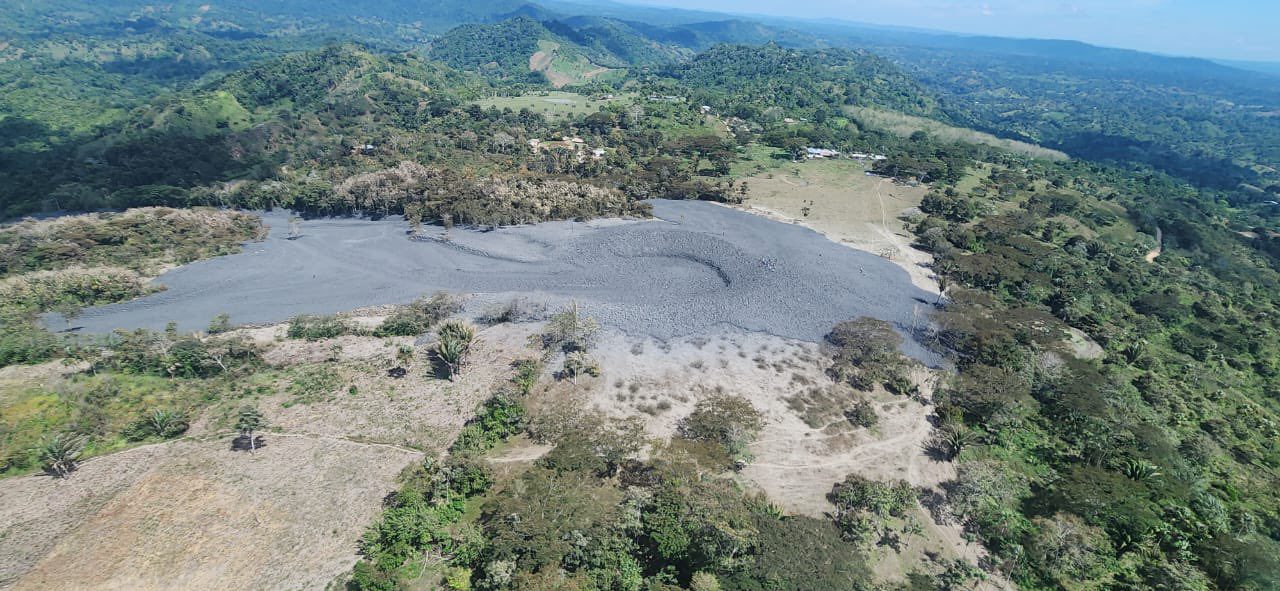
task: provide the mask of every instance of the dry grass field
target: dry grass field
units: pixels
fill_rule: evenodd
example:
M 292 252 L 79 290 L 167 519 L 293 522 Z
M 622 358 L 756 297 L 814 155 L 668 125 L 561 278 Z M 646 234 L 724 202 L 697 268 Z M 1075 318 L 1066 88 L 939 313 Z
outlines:
M 890 258 L 907 270 L 915 284 L 923 289 L 936 292 L 936 286 L 929 271 L 922 266 L 932 262 L 930 256 L 911 247 L 912 239 L 901 218 L 919 206 L 928 188 L 922 185 L 912 186 L 877 176 L 867 176 L 867 166 L 854 160 L 817 160 L 781 163 L 756 158 L 762 170 L 751 170 L 752 174 L 741 179 L 748 185 L 748 195 L 743 207 L 749 211 L 783 221 L 801 224 L 823 234 L 833 241 Z
M 443 449 L 497 386 L 510 378 L 514 361 L 532 356 L 527 340 L 537 325 L 504 324 L 481 330 L 467 369 L 454 382 L 430 377 L 424 347 L 415 352 L 406 378 L 391 378 L 386 370 L 407 361 L 396 353 L 413 339 L 347 336 L 314 342 L 282 339 L 283 326 L 239 330 L 264 347 L 271 367 L 245 384 L 266 387 L 257 403 L 271 423 L 265 447 L 253 454 L 232 450 L 228 418 L 238 400 L 210 406 L 182 439 L 124 450 L 88 460 L 67 480 L 36 475 L 0 480 L 0 589 L 319 589 L 345 575 L 357 560 L 357 541 L 381 509 L 382 497 L 396 489 L 396 477 L 405 467 Z M 0 388 L 53 387 L 63 374 L 84 368 L 48 365 L 0 370 Z

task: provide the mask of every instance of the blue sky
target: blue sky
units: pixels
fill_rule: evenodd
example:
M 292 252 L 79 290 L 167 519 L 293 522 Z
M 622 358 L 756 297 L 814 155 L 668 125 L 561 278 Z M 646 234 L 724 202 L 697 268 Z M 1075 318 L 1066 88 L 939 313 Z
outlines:
M 707 9 L 730 12 L 841 19 L 878 24 L 915 27 L 998 36 L 1073 39 L 1106 46 L 1128 48 L 1175 55 L 1280 62 L 1280 0 L 806 0 L 624 0 L 631 3 Z

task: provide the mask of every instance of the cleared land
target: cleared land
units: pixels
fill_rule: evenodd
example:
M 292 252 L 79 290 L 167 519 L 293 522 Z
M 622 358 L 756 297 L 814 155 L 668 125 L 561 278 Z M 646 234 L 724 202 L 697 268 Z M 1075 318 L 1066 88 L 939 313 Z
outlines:
M 1070 157 L 1063 152 L 1021 141 L 1000 138 L 991 134 L 970 129 L 951 126 L 929 119 L 883 110 L 864 107 L 847 107 L 848 112 L 856 117 L 862 124 L 903 136 L 908 136 L 917 131 L 924 131 L 937 140 L 950 143 L 960 143 L 985 145 L 1036 158 L 1055 160 L 1066 160 Z
M 594 113 L 602 106 L 618 101 L 618 98 L 596 100 L 582 94 L 558 91 L 548 92 L 509 97 L 494 97 L 479 100 L 475 103 L 486 109 L 492 107 L 503 109 L 509 108 L 514 111 L 526 108 L 533 112 L 539 113 L 550 118 L 555 118 Z
M 270 368 L 245 379 L 243 387 L 263 392 L 257 402 L 272 424 L 264 447 L 254 454 L 231 451 L 227 419 L 241 400 L 225 400 L 204 411 L 182 440 L 142 446 L 90 459 L 65 481 L 39 475 L 0 480 L 0 589 L 319 589 L 346 574 L 357 560 L 357 544 L 402 469 L 449 444 L 480 403 L 511 376 L 513 361 L 536 355 L 526 346 L 535 324 L 504 324 L 481 330 L 466 369 L 454 382 L 430 377 L 424 347 L 408 363 L 409 375 L 401 380 L 387 376 L 387 368 L 407 364 L 396 352 L 412 338 L 348 337 L 310 342 L 278 339 L 283 326 L 238 331 L 263 346 Z M 69 368 L 48 364 L 0 370 L 0 394 L 35 382 L 51 389 Z M 292 385 L 305 377 L 309 387 L 302 391 Z
M 822 518 L 834 508 L 825 498 L 833 485 L 851 473 L 883 481 L 900 479 L 940 495 L 942 484 L 955 478 L 954 465 L 928 457 L 923 446 L 932 433 L 932 406 L 878 390 L 867 395 L 833 383 L 824 370 L 830 362 L 818 345 L 729 328 L 693 337 L 663 342 L 617 334 L 606 337 L 592 353 L 601 362 L 602 376 L 569 388 L 560 404 L 590 404 L 613 416 L 642 418 L 650 438 L 665 439 L 675 436 L 678 422 L 691 412 L 700 399 L 724 393 L 745 397 L 764 417 L 766 424 L 751 447 L 753 458 L 739 474 L 747 486 L 765 492 L 770 500 L 788 512 Z M 899 581 L 929 554 L 975 560 L 984 554 L 980 546 L 965 540 L 960 525 L 947 520 L 936 520 L 922 508 L 915 513 L 924 532 L 909 537 L 901 553 L 882 547 L 872 552 L 877 572 L 884 580 Z M 849 401 L 860 398 L 871 400 L 879 419 L 871 429 L 852 426 L 841 414 Z M 926 397 L 930 396 L 939 373 L 920 368 L 910 375 Z M 996 581 L 980 588 L 999 588 L 1004 583 Z
M 931 272 L 924 267 L 933 260 L 929 255 L 911 247 L 912 237 L 903 227 L 902 216 L 918 208 L 927 190 L 923 185 L 911 186 L 876 176 L 867 176 L 868 166 L 853 160 L 814 160 L 795 163 L 775 158 L 773 152 L 766 148 L 755 147 L 751 153 L 752 158 L 738 172 L 749 188 L 744 207 L 748 210 L 774 219 L 798 224 L 814 229 L 834 241 L 898 262 L 910 275 L 916 287 L 936 293 Z
M 906 327 L 919 320 L 918 305 L 935 298 L 912 284 L 908 274 L 889 260 L 833 243 L 814 231 L 709 203 L 656 201 L 653 208 L 658 221 L 557 222 L 485 232 L 454 230 L 449 239 L 408 240 L 404 222 L 333 219 L 304 222 L 301 239 L 289 240 L 283 213 L 270 215 L 271 236 L 236 255 L 194 263 L 160 276 L 166 291 L 129 302 L 85 310 L 75 321 L 85 332 L 106 333 L 118 328 L 162 328 L 171 320 L 182 330 L 201 330 L 217 314 L 228 313 L 233 323 L 274 323 L 302 313 L 330 313 L 376 305 L 406 302 L 437 289 L 482 293 L 495 300 L 533 293 L 555 302 L 573 297 L 605 324 L 632 334 L 665 338 L 699 334 L 724 325 L 816 342 L 838 321 L 868 315 Z M 909 343 L 906 351 L 922 359 L 932 358 L 922 347 Z
M 268 445 L 254 455 L 230 451 L 227 438 L 210 441 L 184 441 L 135 449 L 89 461 L 66 482 L 39 476 L 4 481 L 0 487 L 0 522 L 7 524 L 0 538 L 0 585 L 12 583 L 12 589 L 217 589 L 322 588 L 356 562 L 355 544 L 369 521 L 378 513 L 380 499 L 392 489 L 399 470 L 422 455 L 412 451 L 326 439 L 268 435 Z

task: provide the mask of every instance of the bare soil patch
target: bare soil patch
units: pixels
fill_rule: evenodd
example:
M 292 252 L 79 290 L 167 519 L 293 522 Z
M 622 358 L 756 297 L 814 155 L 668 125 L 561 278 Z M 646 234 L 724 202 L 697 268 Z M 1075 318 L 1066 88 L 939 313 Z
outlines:
M 918 209 L 928 188 L 922 185 L 913 186 L 880 177 L 866 175 L 866 168 L 853 161 L 814 161 L 784 165 L 777 169 L 746 178 L 749 192 L 744 207 L 748 211 L 780 221 L 802 225 L 817 231 L 833 241 L 882 256 L 896 263 L 909 273 L 914 284 L 923 289 L 936 293 L 937 286 L 926 266 L 932 263 L 931 255 L 912 247 L 913 238 L 903 226 L 902 216 Z
M 826 498 L 833 484 L 852 473 L 879 480 L 903 479 L 915 486 L 941 493 L 941 484 L 955 478 L 954 465 L 929 458 L 923 446 L 932 433 L 932 406 L 881 391 L 862 394 L 834 384 L 824 372 L 829 362 L 818 345 L 729 328 L 713 334 L 664 342 L 610 335 L 592 353 L 602 365 L 602 376 L 581 383 L 575 391 L 612 416 L 642 418 L 652 438 L 674 437 L 679 420 L 688 415 L 699 400 L 721 392 L 746 397 L 763 416 L 766 424 L 751 447 L 754 458 L 739 474 L 744 481 L 766 493 L 770 500 L 791 513 L 822 517 L 833 508 Z M 913 537 L 901 553 L 879 548 L 874 554 L 878 574 L 886 580 L 900 580 L 929 554 L 978 560 L 983 548 L 966 540 L 958 523 L 937 523 L 923 508 L 917 513 L 925 534 Z M 879 422 L 870 429 L 852 426 L 842 415 L 847 403 L 856 398 L 871 399 Z M 918 367 L 909 376 L 927 397 L 931 394 L 939 373 Z
M 335 437 L 345 437 L 439 451 L 450 443 L 478 406 L 511 377 L 514 361 L 537 356 L 528 346 L 529 337 L 537 328 L 531 324 L 504 324 L 480 330 L 469 362 L 455 381 L 437 379 L 432 373 L 427 347 L 416 347 L 414 360 L 403 378 L 390 377 L 387 370 L 400 364 L 395 358 L 397 348 L 378 346 L 383 339 L 371 337 L 346 337 L 309 344 L 322 352 L 327 350 L 327 345 L 345 343 L 342 350 L 370 351 L 372 355 L 331 368 L 335 375 L 334 389 L 305 404 L 293 404 L 293 396 L 282 387 L 279 394 L 264 402 L 263 408 L 275 424 L 287 432 L 303 432 Z M 413 339 L 386 339 L 393 343 Z M 292 348 L 296 340 L 284 345 Z
M 201 441 L 187 440 L 139 448 L 91 460 L 65 481 L 37 475 L 6 481 L 0 487 L 0 522 L 6 524 L 0 539 L 0 584 L 16 589 L 276 589 L 321 588 L 350 569 L 357 559 L 356 541 L 379 510 L 379 500 L 394 487 L 395 477 L 405 465 L 422 457 L 416 452 L 329 439 L 267 435 L 267 445 L 255 454 L 230 451 L 229 437 Z

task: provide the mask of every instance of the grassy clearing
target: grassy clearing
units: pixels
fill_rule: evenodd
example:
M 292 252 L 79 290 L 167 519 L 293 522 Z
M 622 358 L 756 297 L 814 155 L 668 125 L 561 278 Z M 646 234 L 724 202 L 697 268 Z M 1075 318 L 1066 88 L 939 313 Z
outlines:
M 558 91 L 548 91 L 509 97 L 495 97 L 478 100 L 476 104 L 486 109 L 491 107 L 516 111 L 526 108 L 533 112 L 542 114 L 550 119 L 557 119 L 594 113 L 602 106 L 621 101 L 619 97 L 597 100 L 582 94 Z
M 898 218 L 904 210 L 919 206 L 928 188 L 921 186 L 909 186 L 878 177 L 866 175 L 867 169 L 864 164 L 850 160 L 817 160 L 798 162 L 777 159 L 771 150 L 751 147 L 746 162 L 739 163 L 739 174 L 754 173 L 740 178 L 748 187 L 747 205 L 769 211 L 804 223 L 838 240 L 857 244 L 863 247 L 888 241 L 889 236 L 901 231 L 901 223 Z
M 1025 142 L 1000 138 L 990 134 L 974 130 L 950 126 L 943 123 L 924 118 L 864 107 L 848 107 L 847 111 L 865 125 L 905 137 L 922 130 L 938 141 L 950 143 L 964 143 L 985 145 L 1032 157 L 1053 160 L 1065 160 L 1070 159 L 1065 153 Z

